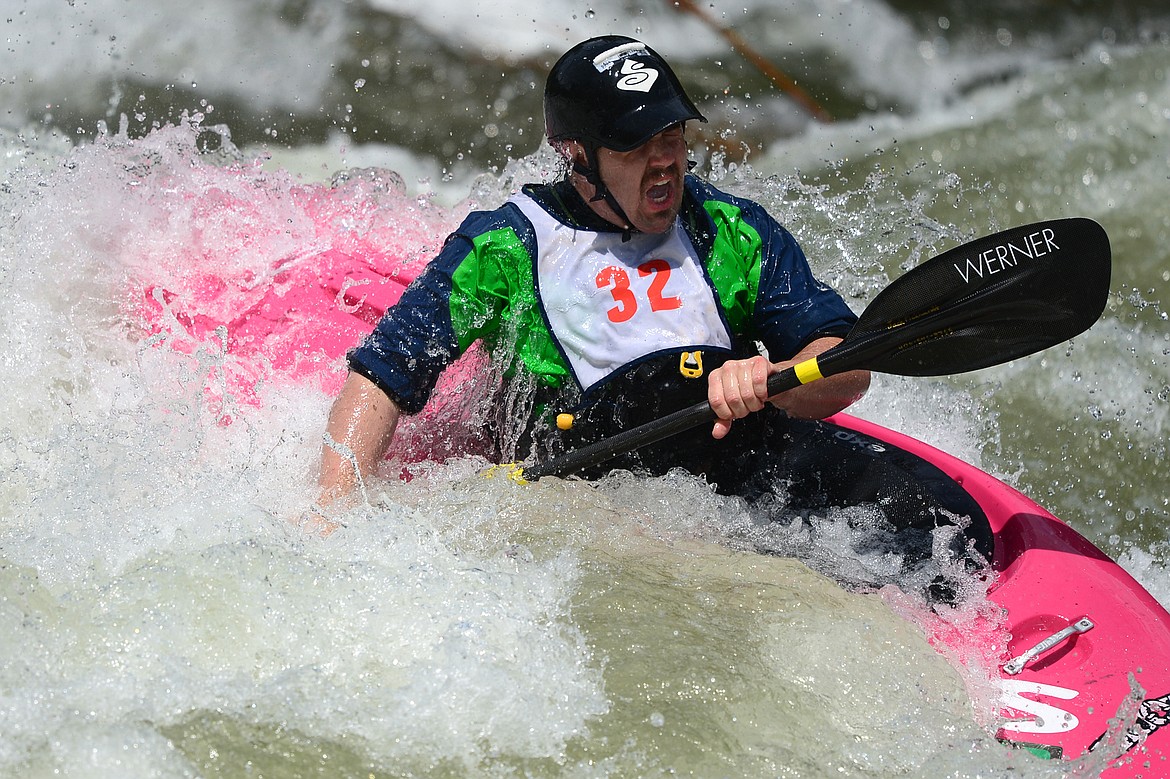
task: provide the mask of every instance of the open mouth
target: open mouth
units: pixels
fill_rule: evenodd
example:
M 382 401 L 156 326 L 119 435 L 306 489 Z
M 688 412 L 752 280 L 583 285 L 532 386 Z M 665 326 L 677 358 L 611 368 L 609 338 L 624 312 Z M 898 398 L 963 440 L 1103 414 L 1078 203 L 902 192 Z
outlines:
M 669 205 L 673 199 L 674 191 L 673 182 L 667 181 L 650 187 L 646 193 L 646 197 L 654 206 L 662 206 Z

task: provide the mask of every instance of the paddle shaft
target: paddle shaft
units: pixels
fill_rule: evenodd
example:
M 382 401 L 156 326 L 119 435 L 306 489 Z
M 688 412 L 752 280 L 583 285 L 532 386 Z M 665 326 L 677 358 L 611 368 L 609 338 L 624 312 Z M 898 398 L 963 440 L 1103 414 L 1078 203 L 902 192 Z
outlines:
M 623 431 L 595 444 L 578 448 L 548 462 L 522 469 L 524 478 L 529 481 L 534 481 L 544 476 L 565 475 L 600 464 L 622 452 L 634 450 L 704 424 L 713 424 L 718 417 L 708 402 L 704 401 L 661 417 L 651 422 Z M 770 376 L 768 380 L 768 394 L 770 398 L 802 384 L 795 368 L 788 368 Z
M 638 426 L 620 432 L 601 441 L 575 449 L 552 460 L 523 469 L 524 479 L 534 481 L 545 476 L 562 476 L 600 464 L 623 452 L 632 451 L 704 424 L 713 424 L 718 416 L 707 401 L 703 401 Z M 845 340 L 817 356 L 770 375 L 766 384 L 769 400 L 784 392 L 816 380 L 848 371 L 867 369 L 872 361 L 880 362 L 881 351 L 889 348 L 882 336 L 887 333 L 865 333 L 856 328 Z M 954 331 L 954 324 L 961 323 L 968 316 L 965 305 L 959 304 L 950 309 L 932 311 L 935 339 Z

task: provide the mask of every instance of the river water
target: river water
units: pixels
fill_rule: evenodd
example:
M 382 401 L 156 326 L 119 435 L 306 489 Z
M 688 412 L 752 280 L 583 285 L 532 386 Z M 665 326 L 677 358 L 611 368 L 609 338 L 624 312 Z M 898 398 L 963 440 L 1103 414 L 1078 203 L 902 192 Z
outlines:
M 1122 562 L 1162 602 L 1170 605 L 1166 441 L 1170 410 L 1170 153 L 1170 14 L 1160 2 L 1093 3 L 830 0 L 706 2 L 704 21 L 663 1 L 544 2 L 213 0 L 197 5 L 161 0 L 2 0 L 5 57 L 0 61 L 0 319 L 3 404 L 0 438 L 0 775 L 26 777 L 447 776 L 1046 777 L 1095 775 L 1099 765 L 1045 762 L 995 742 L 985 671 L 942 658 L 922 638 L 927 608 L 893 587 L 871 594 L 843 589 L 832 578 L 873 564 L 830 533 L 812 545 L 814 564 L 737 549 L 744 507 L 688 477 L 518 484 L 482 476 L 483 461 L 464 455 L 438 465 L 412 461 L 471 450 L 484 410 L 474 375 L 455 376 L 425 418 L 407 427 L 394 466 L 329 539 L 300 532 L 295 521 L 309 504 L 322 424 L 339 375 L 336 360 L 289 368 L 225 346 L 217 325 L 235 319 L 285 269 L 318 268 L 322 251 L 381 252 L 407 264 L 425 260 L 469 208 L 494 206 L 522 181 L 556 174 L 541 138 L 539 93 L 547 65 L 572 42 L 607 31 L 638 35 L 670 58 L 711 121 L 694 133 L 698 170 L 729 190 L 760 199 L 797 234 L 820 276 L 838 287 L 857 311 L 904 269 L 963 240 L 1028 221 L 1086 215 L 1104 224 L 1114 248 L 1114 288 L 1103 320 L 1072 342 L 1008 365 L 940 380 L 879 377 L 856 413 L 931 442 L 1017 485 Z M 816 121 L 717 32 L 730 28 L 811 94 L 832 121 Z M 210 299 L 200 327 L 150 317 L 155 289 Z M 980 608 L 976 597 L 949 617 L 961 622 Z

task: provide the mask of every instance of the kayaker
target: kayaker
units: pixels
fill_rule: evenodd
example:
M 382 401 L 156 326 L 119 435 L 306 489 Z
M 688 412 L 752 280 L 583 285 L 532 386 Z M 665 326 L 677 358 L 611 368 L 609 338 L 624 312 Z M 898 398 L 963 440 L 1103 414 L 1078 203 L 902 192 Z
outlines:
M 796 239 L 757 203 L 727 194 L 689 173 L 686 123 L 705 120 L 663 58 L 641 42 L 620 35 L 587 39 L 564 54 L 549 72 L 544 95 L 547 139 L 566 161 L 564 178 L 550 185 L 530 184 L 495 210 L 470 214 L 373 332 L 348 358 L 350 373 L 330 412 L 320 474 L 323 502 L 348 494 L 384 459 L 401 415 L 420 412 L 444 368 L 481 340 L 496 367 L 503 370 L 513 407 L 532 410 L 524 420 L 497 420 L 494 433 L 501 459 L 546 458 L 707 398 L 719 418 L 712 429 L 683 434 L 609 464 L 661 473 L 675 466 L 706 475 L 723 490 L 742 490 L 744 476 L 775 441 L 786 416 L 820 419 L 847 407 L 868 389 L 869 373 L 861 371 L 829 377 L 780 395 L 749 423 L 731 423 L 766 407 L 766 376 L 836 345 L 857 319 L 838 294 L 815 278 Z

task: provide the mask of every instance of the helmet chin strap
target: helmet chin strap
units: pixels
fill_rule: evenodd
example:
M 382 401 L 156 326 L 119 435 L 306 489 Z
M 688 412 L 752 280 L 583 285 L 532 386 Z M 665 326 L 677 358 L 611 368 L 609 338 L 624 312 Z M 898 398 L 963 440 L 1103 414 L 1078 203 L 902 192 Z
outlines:
M 622 228 L 623 241 L 629 241 L 632 234 L 636 229 L 622 207 L 602 179 L 596 153 L 598 146 L 594 144 L 582 144 L 585 158 L 585 164 L 577 160 L 573 160 L 573 170 L 585 178 L 595 189 L 595 193 L 590 202 L 604 201 L 620 220 L 616 225 Z

